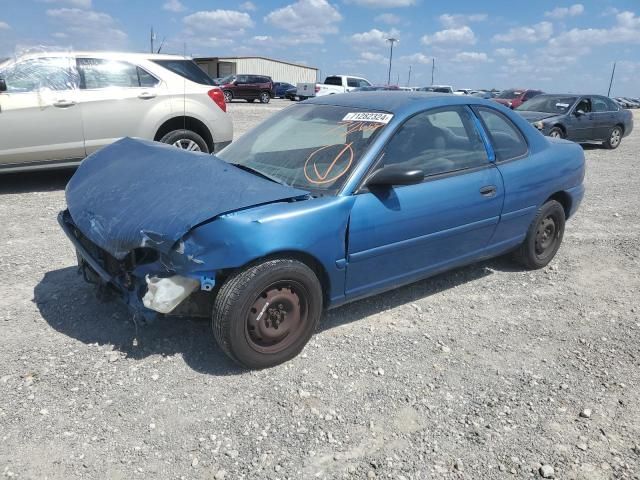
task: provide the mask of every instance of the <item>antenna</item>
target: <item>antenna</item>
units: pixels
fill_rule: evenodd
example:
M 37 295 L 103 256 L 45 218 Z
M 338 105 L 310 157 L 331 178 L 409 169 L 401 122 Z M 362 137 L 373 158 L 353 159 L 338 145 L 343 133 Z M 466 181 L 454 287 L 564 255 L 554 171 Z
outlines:
M 618 62 L 614 62 L 610 82 L 609 88 L 607 96 L 609 97 L 611 92 L 612 87 L 615 73 L 616 67 L 616 63 Z

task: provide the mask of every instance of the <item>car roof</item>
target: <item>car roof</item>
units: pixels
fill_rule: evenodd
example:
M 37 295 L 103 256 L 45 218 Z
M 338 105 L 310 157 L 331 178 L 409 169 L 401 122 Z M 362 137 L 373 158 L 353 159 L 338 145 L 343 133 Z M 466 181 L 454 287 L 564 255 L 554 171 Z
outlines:
M 304 102 L 308 104 L 342 106 L 347 107 L 384 111 L 395 114 L 408 114 L 430 108 L 452 105 L 461 105 L 470 104 L 487 105 L 495 108 L 495 103 L 478 97 L 466 96 L 460 96 L 451 94 L 409 91 L 395 91 L 391 94 L 387 91 L 361 91 L 361 92 L 327 95 L 319 97 L 314 97 Z
M 191 57 L 180 55 L 131 52 L 101 51 L 45 51 L 29 52 L 22 55 L 18 55 L 17 58 L 22 59 L 49 57 L 67 57 L 71 56 L 78 57 L 117 58 L 122 59 L 151 60 L 176 60 L 191 59 Z

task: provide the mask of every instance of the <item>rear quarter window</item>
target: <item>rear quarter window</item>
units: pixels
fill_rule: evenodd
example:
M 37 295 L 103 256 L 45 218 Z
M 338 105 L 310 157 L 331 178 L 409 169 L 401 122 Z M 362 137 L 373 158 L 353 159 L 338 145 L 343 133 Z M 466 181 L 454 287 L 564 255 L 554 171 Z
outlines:
M 194 62 L 191 60 L 181 59 L 172 60 L 153 60 L 153 62 L 182 77 L 195 83 L 203 85 L 215 85 L 214 80 Z
M 521 157 L 527 154 L 528 150 L 528 146 L 523 135 L 517 127 L 505 116 L 498 112 L 488 108 L 478 107 L 477 112 L 481 119 L 489 135 L 496 154 L 496 159 L 501 162 L 510 160 Z

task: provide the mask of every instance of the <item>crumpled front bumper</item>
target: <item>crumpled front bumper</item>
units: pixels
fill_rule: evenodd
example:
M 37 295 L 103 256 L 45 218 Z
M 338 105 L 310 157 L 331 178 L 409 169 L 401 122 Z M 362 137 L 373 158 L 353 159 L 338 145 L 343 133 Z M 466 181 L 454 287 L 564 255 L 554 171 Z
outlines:
M 194 292 L 199 290 L 210 291 L 214 285 L 208 276 L 205 282 L 192 277 L 150 271 L 145 274 L 137 275 L 122 270 L 114 271 L 121 262 L 88 240 L 75 225 L 68 211 L 63 211 L 58 214 L 58 223 L 75 248 L 78 262 L 79 271 L 87 282 L 96 285 L 99 298 L 104 299 L 118 298 L 126 304 L 134 316 L 141 317 L 146 320 L 151 320 L 157 313 L 172 314 L 181 303 Z M 178 314 L 183 314 L 180 309 Z

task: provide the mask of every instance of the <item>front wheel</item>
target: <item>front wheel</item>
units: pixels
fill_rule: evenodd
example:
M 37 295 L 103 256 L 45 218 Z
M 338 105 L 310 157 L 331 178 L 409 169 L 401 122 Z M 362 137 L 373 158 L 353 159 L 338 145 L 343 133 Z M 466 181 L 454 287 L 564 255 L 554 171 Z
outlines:
M 616 149 L 620 144 L 622 139 L 623 133 L 621 126 L 614 126 L 610 132 L 608 139 L 604 142 L 605 147 L 609 149 Z
M 306 265 L 293 259 L 274 259 L 250 267 L 231 276 L 222 286 L 215 299 L 212 321 L 212 328 L 218 344 L 231 359 L 248 368 L 259 369 L 275 366 L 296 356 L 310 339 L 319 321 L 324 306 L 321 286 L 315 273 Z
M 270 103 L 269 102 L 271 98 L 269 93 L 267 92 L 262 92 L 259 97 L 260 102 L 264 104 Z
M 539 269 L 545 267 L 555 256 L 562 242 L 565 226 L 565 214 L 563 206 L 558 202 L 554 200 L 548 200 L 538 211 L 536 216 L 530 225 L 525 239 L 518 249 L 514 252 L 516 260 L 529 269 Z
M 181 149 L 191 151 L 209 153 L 209 149 L 205 140 L 198 134 L 190 130 L 181 129 L 169 132 L 160 139 L 160 142 L 169 144 Z

